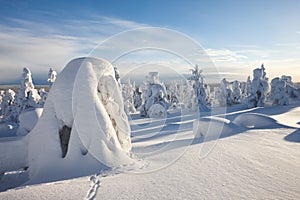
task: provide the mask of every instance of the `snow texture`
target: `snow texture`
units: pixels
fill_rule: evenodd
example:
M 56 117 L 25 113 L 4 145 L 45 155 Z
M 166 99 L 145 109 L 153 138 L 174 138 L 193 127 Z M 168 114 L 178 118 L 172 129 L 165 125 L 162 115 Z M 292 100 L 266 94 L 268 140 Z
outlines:
M 131 173 L 121 173 L 113 169 L 103 170 L 88 176 L 56 182 L 16 188 L 0 193 L 0 199 L 124 199 L 247 199 L 251 197 L 255 199 L 300 199 L 299 189 L 300 175 L 299 166 L 300 148 L 299 144 L 300 140 L 299 123 L 300 106 L 299 101 L 293 101 L 289 106 L 257 108 L 242 110 L 240 104 L 229 107 L 226 115 L 206 116 L 198 119 L 202 126 L 198 126 L 203 136 L 195 139 L 191 133 L 193 129 L 194 115 L 174 111 L 170 111 L 165 123 L 162 123 L 163 129 L 158 135 L 155 131 L 160 120 L 154 121 L 148 118 L 137 118 L 132 120 L 133 144 L 133 152 L 144 156 L 146 160 L 150 161 L 144 173 L 137 174 Z M 0 188 L 10 182 L 4 182 L 11 175 L 7 172 L 1 180 Z M 214 146 L 203 158 L 199 158 L 206 146 Z M 170 157 L 181 151 L 180 157 L 176 157 L 176 162 L 171 162 Z M 23 178 L 22 173 L 14 175 L 14 183 Z M 164 166 L 150 173 L 146 170 L 155 166 Z M 218 134 L 214 128 L 221 130 L 220 138 L 216 138 L 214 134 Z M 246 127 L 250 124 L 257 124 L 261 122 L 261 126 Z M 12 157 L 19 154 L 13 151 L 9 151 Z M 84 163 L 79 166 L 83 168 L 90 163 Z M 10 144 L 2 145 L 7 150 Z M 24 147 L 24 143 L 15 146 Z M 183 128 L 177 128 L 180 123 Z M 152 122 L 151 126 L 144 126 Z

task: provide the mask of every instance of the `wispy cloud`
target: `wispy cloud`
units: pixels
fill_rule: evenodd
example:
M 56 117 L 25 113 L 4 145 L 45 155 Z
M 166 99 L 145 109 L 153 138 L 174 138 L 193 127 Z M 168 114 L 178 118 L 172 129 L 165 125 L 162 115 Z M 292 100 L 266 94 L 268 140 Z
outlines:
M 247 57 L 247 56 L 240 54 L 236 52 L 232 51 L 228 49 L 205 49 L 206 52 L 211 58 L 214 62 L 226 62 L 237 61 L 242 59 L 246 59 Z
M 13 18 L 5 19 L 11 23 L 0 23 L 0 67 L 1 71 L 0 78 L 0 83 L 7 82 L 11 82 L 17 79 L 23 67 L 28 66 L 37 75 L 46 74 L 49 67 L 53 67 L 57 70 L 60 71 L 69 60 L 75 57 L 88 55 L 89 52 L 109 35 L 125 30 L 142 26 L 138 23 L 119 19 L 98 16 L 93 20 L 63 20 L 63 23 L 59 24 L 50 24 Z

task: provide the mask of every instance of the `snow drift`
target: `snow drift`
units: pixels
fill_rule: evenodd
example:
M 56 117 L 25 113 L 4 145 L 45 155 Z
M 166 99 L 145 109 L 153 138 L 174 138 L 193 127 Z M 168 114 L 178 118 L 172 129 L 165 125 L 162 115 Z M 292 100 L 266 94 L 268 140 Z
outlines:
M 38 121 L 43 111 L 43 108 L 31 108 L 24 110 L 20 113 L 19 118 L 20 123 L 19 126 L 18 130 L 16 134 L 22 136 L 27 135 L 34 127 Z
M 94 173 L 106 167 L 112 167 L 132 164 L 136 162 L 130 157 L 131 144 L 130 135 L 130 128 L 126 114 L 125 114 L 120 86 L 116 80 L 113 66 L 105 60 L 93 58 L 80 58 L 70 61 L 52 86 L 46 102 L 42 116 L 35 127 L 29 134 L 29 168 L 30 182 L 35 183 L 62 179 Z
M 269 128 L 276 127 L 278 124 L 276 120 L 266 115 L 265 115 L 258 113 L 245 113 L 236 117 L 233 121 L 233 123 L 241 127 L 248 128 Z
M 193 132 L 196 138 L 203 137 L 207 138 L 208 139 L 218 139 L 219 137 L 223 137 L 235 134 L 235 131 L 239 128 L 235 126 L 237 125 L 231 123 L 230 120 L 220 117 L 216 117 L 212 116 L 210 117 L 203 117 L 199 119 L 196 119 L 193 123 Z

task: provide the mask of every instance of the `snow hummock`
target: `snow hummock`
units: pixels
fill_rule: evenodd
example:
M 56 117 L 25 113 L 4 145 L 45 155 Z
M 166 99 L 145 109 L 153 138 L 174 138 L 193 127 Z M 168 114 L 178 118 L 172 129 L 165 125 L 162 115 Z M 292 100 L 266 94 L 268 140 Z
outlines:
M 124 110 L 121 90 L 115 78 L 114 69 L 112 65 L 103 59 L 89 58 L 80 58 L 70 61 L 58 77 L 52 86 L 47 98 L 43 113 L 35 128 L 29 133 L 29 175 L 31 183 L 57 180 L 94 173 L 104 168 L 125 165 L 130 165 L 137 162 L 130 157 L 131 142 L 130 139 L 130 129 L 127 117 Z M 65 156 L 63 150 L 67 150 Z
M 276 127 L 277 121 L 270 117 L 266 115 L 257 113 L 245 113 L 236 117 L 233 121 L 233 123 L 241 127 L 248 128 L 263 128 L 274 127 L 274 124 Z
M 43 108 L 30 108 L 21 112 L 19 116 L 19 127 L 17 133 L 17 135 L 23 135 L 23 136 L 28 134 L 34 127 L 38 121 L 43 112 Z

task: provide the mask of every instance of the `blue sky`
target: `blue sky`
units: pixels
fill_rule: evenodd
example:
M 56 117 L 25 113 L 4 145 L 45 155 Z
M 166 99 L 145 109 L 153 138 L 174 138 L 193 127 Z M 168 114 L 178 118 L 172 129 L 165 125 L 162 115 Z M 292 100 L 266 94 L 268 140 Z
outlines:
M 53 1 L 48 0 L 32 1 L 0 0 L 0 83 L 14 83 L 18 81 L 23 67 L 27 66 L 32 70 L 35 82 L 39 82 L 46 79 L 48 68 L 53 66 L 59 73 L 71 58 L 88 55 L 100 43 L 109 37 L 120 32 L 137 28 L 151 26 L 167 28 L 178 31 L 192 38 L 202 46 L 218 68 L 221 75 L 230 79 L 244 80 L 247 76 L 252 74 L 252 69 L 264 63 L 270 78 L 284 74 L 292 75 L 295 81 L 300 81 L 300 0 L 244 0 L 206 0 L 182 1 L 178 0 L 168 1 L 157 0 L 99 1 L 94 0 L 76 1 Z M 189 73 L 189 69 L 182 68 L 181 73 Z M 174 68 L 180 68 L 174 64 Z

